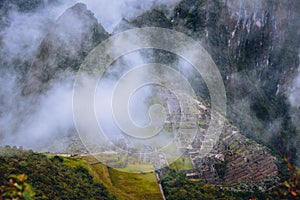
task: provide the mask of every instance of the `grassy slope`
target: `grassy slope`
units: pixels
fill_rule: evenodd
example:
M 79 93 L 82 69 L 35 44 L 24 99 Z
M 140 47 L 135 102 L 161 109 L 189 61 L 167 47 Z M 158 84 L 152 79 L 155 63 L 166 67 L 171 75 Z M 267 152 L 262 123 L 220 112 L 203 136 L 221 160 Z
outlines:
M 100 163 L 95 162 L 95 158 L 92 156 L 82 156 L 77 158 L 64 158 L 64 163 L 70 166 L 74 167 L 78 166 L 82 166 L 88 169 L 90 173 L 94 178 L 95 183 L 103 183 L 103 184 L 111 194 L 115 195 L 118 199 L 135 200 L 144 199 L 155 200 L 159 200 L 163 198 L 160 192 L 154 172 L 150 173 L 130 173 L 124 172 L 111 168 L 109 168 L 104 165 Z
M 185 170 L 189 170 L 194 168 L 189 157 L 190 156 L 183 156 L 179 158 L 174 162 L 170 164 L 170 168 L 176 170 L 176 171 Z

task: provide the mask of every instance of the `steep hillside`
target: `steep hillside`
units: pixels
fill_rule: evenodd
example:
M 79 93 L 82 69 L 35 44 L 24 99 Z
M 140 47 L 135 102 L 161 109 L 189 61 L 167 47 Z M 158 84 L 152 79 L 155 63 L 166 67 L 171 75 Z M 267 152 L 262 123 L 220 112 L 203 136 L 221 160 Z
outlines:
M 290 110 L 289 95 L 289 88 L 294 77 L 298 75 L 299 59 L 299 14 L 298 10 L 300 6 L 298 1 L 281 2 L 277 1 L 254 1 L 244 2 L 232 0 L 225 1 L 183 0 L 178 6 L 172 20 L 174 29 L 184 32 L 203 43 L 216 63 L 222 75 L 226 89 L 228 101 L 228 118 L 242 130 L 244 134 L 253 139 L 264 142 L 280 155 L 296 158 L 298 145 L 294 143 L 294 139 L 299 140 L 299 129 L 296 130 L 297 123 L 292 123 Z
M 56 156 L 49 158 L 42 154 L 35 153 L 31 151 L 26 151 L 21 149 L 6 147 L 0 147 L 0 185 L 7 185 L 9 175 L 16 174 L 16 175 L 24 173 L 28 176 L 28 183 L 30 183 L 34 189 L 36 199 L 101 199 L 106 200 L 115 199 L 115 197 L 109 193 L 102 183 L 94 181 L 87 168 L 84 167 L 89 166 L 82 161 L 77 161 L 77 165 L 73 167 L 68 166 L 63 158 Z
M 115 195 L 119 199 L 133 199 L 131 200 L 137 199 L 162 200 L 162 195 L 159 189 L 156 177 L 154 172 L 148 173 L 133 173 L 123 172 L 116 169 L 111 168 L 99 162 L 94 156 L 88 155 L 83 155 L 81 156 L 76 156 L 75 158 L 82 160 L 89 164 L 88 168 L 91 173 L 94 177 L 95 181 L 100 181 L 107 189 L 110 193 Z M 72 162 L 66 164 L 73 166 Z M 76 161 L 74 164 L 76 165 Z
M 33 189 L 36 194 L 36 199 L 101 199 L 105 200 L 114 199 L 130 200 L 138 199 L 161 200 L 162 196 L 160 192 L 154 172 L 150 173 L 134 174 L 119 171 L 108 167 L 96 160 L 93 156 L 65 157 L 60 157 L 53 154 L 42 154 L 15 148 L 7 147 L 0 147 L 0 186 L 7 184 L 9 175 L 25 173 L 28 177 L 28 182 L 32 185 Z
M 172 111 L 169 121 L 171 122 L 172 129 L 180 131 L 176 142 L 179 148 L 185 152 L 183 156 L 179 160 L 188 164 L 190 160 L 194 169 L 185 169 L 184 165 L 177 171 L 184 171 L 187 177 L 193 179 L 199 179 L 204 183 L 222 186 L 222 188 L 232 190 L 239 190 L 252 191 L 255 187 L 263 192 L 277 184 L 279 180 L 278 173 L 278 166 L 281 162 L 274 156 L 269 148 L 250 139 L 243 135 L 241 130 L 227 121 L 224 126 L 221 135 L 214 142 L 212 147 L 208 150 L 208 154 L 204 154 L 206 149 L 205 143 L 208 142 L 206 138 L 207 132 L 211 119 L 211 107 L 203 102 L 203 100 L 199 101 L 187 96 L 182 97 L 184 101 L 180 108 L 175 97 L 159 89 L 158 95 Z M 194 122 L 198 122 L 197 128 L 194 128 Z M 176 162 L 170 166 L 176 169 Z M 181 117 L 177 116 L 177 119 L 175 113 L 180 113 Z
M 233 0 L 227 1 L 183 0 L 176 6 L 173 17 L 167 18 L 162 11 L 151 10 L 134 19 L 128 20 L 123 20 L 115 30 L 119 32 L 135 27 L 156 26 L 172 29 L 183 32 L 201 42 L 211 55 L 220 70 L 226 89 L 228 104 L 228 119 L 238 126 L 246 136 L 268 146 L 279 155 L 291 157 L 298 161 L 299 151 L 299 144 L 294 141 L 299 141 L 299 128 L 295 119 L 299 119 L 299 109 L 290 103 L 290 92 L 294 78 L 298 75 L 299 69 L 299 14 L 297 10 L 300 6 L 298 1 L 281 2 L 273 1 L 242 2 Z M 200 81 L 193 85 L 193 81 L 200 78 L 193 76 L 188 78 L 199 96 L 209 100 L 209 96 L 205 89 L 205 83 Z M 155 54 L 157 61 L 170 63 L 177 59 L 164 52 Z
M 108 34 L 101 25 L 100 25 L 92 12 L 88 10 L 86 5 L 78 3 L 64 12 L 57 20 L 55 24 L 51 27 L 49 32 L 43 40 L 39 47 L 37 54 L 27 74 L 26 82 L 27 82 L 23 92 L 26 96 L 30 93 L 39 93 L 45 91 L 45 89 L 49 88 L 49 81 L 55 78 L 59 78 L 67 71 L 77 71 L 84 59 L 93 48 L 103 40 L 107 38 Z

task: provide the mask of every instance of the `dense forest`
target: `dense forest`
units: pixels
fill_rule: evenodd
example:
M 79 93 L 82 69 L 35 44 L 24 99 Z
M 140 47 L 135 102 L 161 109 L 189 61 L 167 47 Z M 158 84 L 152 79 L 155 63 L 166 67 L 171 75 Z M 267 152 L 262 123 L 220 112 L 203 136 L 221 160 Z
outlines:
M 0 185 L 8 185 L 10 175 L 26 174 L 28 178 L 26 182 L 31 185 L 35 194 L 35 199 L 71 199 L 69 200 L 78 199 L 95 199 L 111 200 L 115 199 L 106 189 L 102 184 L 94 182 L 92 177 L 86 168 L 79 166 L 74 168 L 66 165 L 64 162 L 63 158 L 56 156 L 50 158 L 45 155 L 11 147 L 0 147 Z

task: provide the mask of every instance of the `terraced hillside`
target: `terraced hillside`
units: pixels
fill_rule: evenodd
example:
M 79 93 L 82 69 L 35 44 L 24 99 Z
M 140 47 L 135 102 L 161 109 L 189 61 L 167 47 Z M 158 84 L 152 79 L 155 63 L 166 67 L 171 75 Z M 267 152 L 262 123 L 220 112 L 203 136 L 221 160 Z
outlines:
M 271 150 L 264 146 L 242 135 L 237 127 L 232 125 L 227 120 L 225 123 L 219 139 L 216 134 L 216 139 L 215 143 L 208 154 L 204 157 L 201 156 L 205 150 L 204 142 L 211 119 L 211 107 L 202 100 L 197 100 L 187 96 L 181 97 L 178 99 L 184 99 L 183 103 L 179 106 L 175 99 L 167 93 L 160 91 L 161 100 L 168 99 L 169 107 L 178 108 L 171 114 L 170 119 L 176 119 L 180 121 L 170 122 L 174 130 L 179 130 L 179 136 L 177 139 L 178 148 L 186 152 L 183 157 L 170 166 L 174 169 L 186 170 L 186 175 L 193 179 L 198 178 L 205 183 L 217 185 L 234 190 L 250 190 L 257 188 L 262 191 L 266 190 L 279 181 L 278 177 L 277 158 L 271 154 Z M 188 168 L 183 165 L 184 160 L 190 160 L 194 169 Z M 181 117 L 177 117 L 176 113 L 180 113 Z M 191 159 L 182 159 L 187 156 Z
M 211 152 L 203 159 L 198 158 L 194 153 L 193 149 L 189 150 L 189 154 L 200 179 L 208 183 L 220 185 L 237 189 L 253 189 L 254 186 L 262 190 L 266 190 L 278 181 L 277 173 L 278 174 L 277 161 L 276 157 L 272 156 L 269 149 L 251 140 L 240 134 L 238 129 L 235 127 L 230 125 L 226 125 L 223 133 Z

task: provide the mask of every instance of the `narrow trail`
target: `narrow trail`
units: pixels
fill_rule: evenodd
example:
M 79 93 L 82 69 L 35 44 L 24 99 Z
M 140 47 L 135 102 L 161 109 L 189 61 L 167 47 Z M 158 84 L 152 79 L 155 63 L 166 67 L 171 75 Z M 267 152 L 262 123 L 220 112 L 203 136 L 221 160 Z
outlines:
M 163 198 L 163 200 L 166 200 L 164 193 L 163 188 L 161 184 L 161 181 L 159 175 L 157 171 L 155 171 L 155 174 L 158 182 L 159 188 Z

